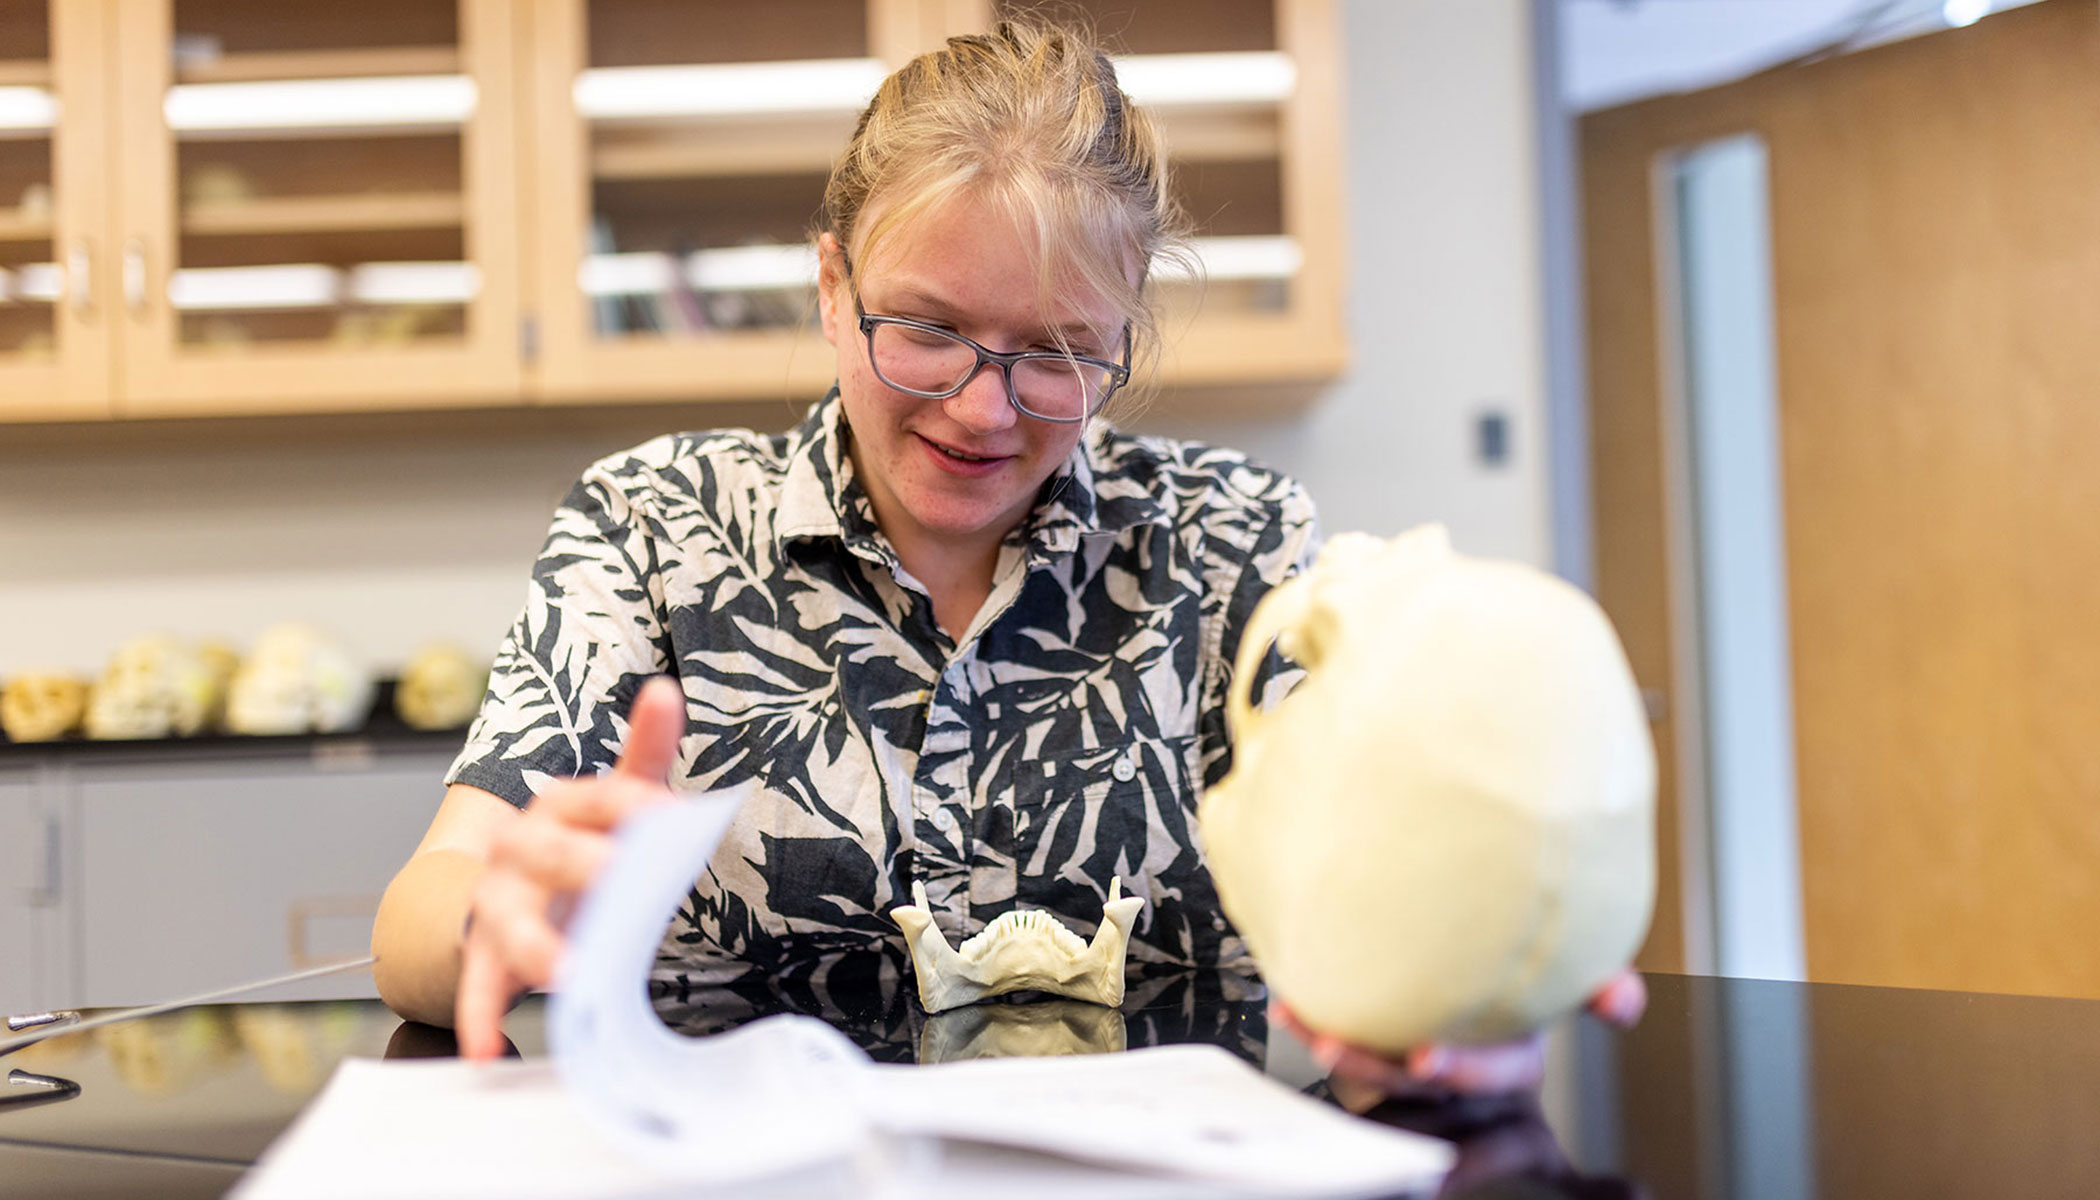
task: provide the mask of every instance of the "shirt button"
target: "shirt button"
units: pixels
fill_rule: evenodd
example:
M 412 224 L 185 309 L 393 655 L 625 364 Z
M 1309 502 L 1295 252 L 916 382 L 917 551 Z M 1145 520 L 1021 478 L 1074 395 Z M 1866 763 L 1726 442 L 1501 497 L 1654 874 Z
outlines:
M 951 832 L 957 827 L 957 819 L 949 809 L 943 808 L 934 813 L 933 823 L 942 830 Z
M 1128 782 L 1135 777 L 1136 769 L 1133 763 L 1127 758 L 1117 759 L 1110 771 L 1115 780 L 1122 782 Z

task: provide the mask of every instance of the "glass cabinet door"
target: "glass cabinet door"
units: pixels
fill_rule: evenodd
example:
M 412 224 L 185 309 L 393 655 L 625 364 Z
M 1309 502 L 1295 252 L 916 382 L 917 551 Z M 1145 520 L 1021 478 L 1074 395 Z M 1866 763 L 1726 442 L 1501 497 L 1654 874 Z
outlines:
M 1332 0 L 1081 0 L 1067 7 L 1080 11 L 1116 54 L 1119 82 L 1164 128 L 1179 198 L 1196 228 L 1194 272 L 1163 263 L 1154 278 L 1164 341 L 1159 381 L 1168 386 L 1249 386 L 1332 378 L 1345 364 L 1341 258 L 1339 33 Z M 1026 0 L 996 0 L 996 16 L 1036 11 Z
M 538 211 L 537 261 L 543 352 L 535 368 L 539 392 L 551 401 L 815 397 L 831 382 L 834 358 L 815 325 L 813 232 L 831 163 L 883 75 L 940 33 L 933 16 L 953 4 L 900 0 L 541 0 L 535 11 Z
M 97 0 L 18 0 L 0 8 L 0 421 L 84 419 L 109 415 L 108 247 L 104 244 L 106 64 L 102 51 L 109 10 Z
M 119 409 L 127 415 L 436 405 L 514 400 L 519 388 L 516 30 L 512 0 L 364 0 L 356 5 L 284 4 L 277 0 L 117 0 L 118 115 L 123 187 L 119 223 L 119 301 L 124 312 Z

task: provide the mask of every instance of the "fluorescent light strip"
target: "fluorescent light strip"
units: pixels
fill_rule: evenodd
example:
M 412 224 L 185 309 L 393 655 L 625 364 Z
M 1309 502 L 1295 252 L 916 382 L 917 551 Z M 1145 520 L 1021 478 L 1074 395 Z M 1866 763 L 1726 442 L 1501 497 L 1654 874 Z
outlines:
M 576 108 L 584 118 L 600 120 L 857 112 L 867 104 L 885 76 L 884 65 L 877 59 L 829 59 L 780 62 L 589 69 L 579 74 L 572 89 Z M 1288 98 L 1296 88 L 1296 67 L 1290 58 L 1279 51 L 1125 56 L 1115 61 L 1120 82 L 1136 102 L 1164 107 L 1215 104 L 1276 103 Z
M 55 263 L 32 263 L 18 266 L 11 271 L 0 270 L 0 302 L 55 303 L 62 297 L 64 284 L 63 273 Z
M 1303 255 L 1295 239 L 1285 236 L 1231 236 L 1194 239 L 1193 249 L 1203 265 L 1203 276 L 1208 281 L 1280 280 L 1294 277 L 1302 267 Z M 1169 260 L 1162 260 L 1156 276 L 1164 281 L 1189 281 L 1190 273 Z
M 784 290 L 813 286 L 817 264 L 813 248 L 803 245 L 764 245 L 705 250 L 689 255 L 682 264 L 685 287 L 704 292 Z M 1203 276 L 1210 281 L 1289 279 L 1302 268 L 1302 253 L 1294 239 L 1283 236 L 1239 236 L 1195 239 L 1194 250 L 1203 264 Z M 677 275 L 673 257 L 664 253 L 634 252 L 586 256 L 578 271 L 580 289 L 592 297 L 663 294 L 672 288 Z M 1165 281 L 1188 281 L 1192 275 L 1163 261 L 1157 275 Z
M 178 132 L 220 132 L 274 129 L 448 126 L 461 124 L 474 113 L 478 97 L 473 79 L 459 75 L 437 75 L 180 85 L 170 89 L 162 106 L 169 128 Z
M 172 307 L 185 311 L 215 311 L 331 307 L 337 303 L 341 292 L 338 271 L 326 265 L 305 264 L 176 270 L 169 282 L 168 297 Z
M 615 119 L 849 112 L 865 107 L 887 73 L 881 60 L 866 58 L 705 65 L 597 68 L 580 73 L 572 88 L 577 112 L 587 119 Z
M 695 290 L 715 292 L 790 289 L 812 287 L 816 281 L 818 260 L 814 247 L 806 245 L 761 245 L 700 251 L 687 257 L 685 268 L 686 283 Z
M 817 272 L 814 248 L 803 245 L 762 245 L 704 250 L 688 255 L 682 265 L 684 285 L 694 291 L 717 292 L 788 290 L 813 286 Z M 670 254 L 639 252 L 587 256 L 579 272 L 579 286 L 590 296 L 657 295 L 669 291 L 677 280 L 679 270 Z
M 468 303 L 478 295 L 480 284 L 478 269 L 470 262 L 425 262 L 362 263 L 348 272 L 347 293 L 357 303 L 380 305 L 452 305 Z
M 1294 94 L 1297 78 L 1295 63 L 1283 52 L 1264 51 L 1219 53 L 1124 56 L 1115 60 L 1119 83 L 1132 100 L 1140 105 L 1164 107 L 1282 102 Z
M 56 123 L 59 107 L 55 96 L 45 89 L 26 86 L 0 86 L 0 130 L 39 130 L 52 128 Z
M 593 297 L 660 294 L 670 290 L 675 274 L 671 257 L 661 253 L 634 252 L 590 255 L 583 260 L 578 273 L 578 284 L 583 292 Z
M 436 305 L 469 303 L 479 292 L 479 274 L 473 264 L 454 262 L 363 263 L 344 272 L 328 265 L 308 264 L 177 270 L 169 283 L 169 303 L 180 311 L 244 311 L 274 309 L 327 308 L 346 303 L 378 305 Z

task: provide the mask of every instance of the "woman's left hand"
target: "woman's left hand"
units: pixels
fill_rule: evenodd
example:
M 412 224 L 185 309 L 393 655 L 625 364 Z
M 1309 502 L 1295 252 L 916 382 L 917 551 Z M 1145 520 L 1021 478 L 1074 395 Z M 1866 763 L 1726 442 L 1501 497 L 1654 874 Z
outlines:
M 1486 1095 L 1525 1091 L 1538 1087 L 1544 1075 L 1543 1037 L 1538 1032 L 1517 1041 L 1488 1046 L 1424 1045 L 1394 1059 L 1309 1028 L 1280 999 L 1271 1006 L 1272 1017 L 1307 1044 L 1315 1061 L 1330 1074 L 1330 1087 L 1346 1108 L 1366 1109 L 1385 1097 L 1451 1092 Z M 1603 985 L 1588 1001 L 1588 1010 L 1618 1028 L 1628 1028 L 1638 1022 L 1647 1004 L 1645 983 L 1637 972 L 1627 968 Z

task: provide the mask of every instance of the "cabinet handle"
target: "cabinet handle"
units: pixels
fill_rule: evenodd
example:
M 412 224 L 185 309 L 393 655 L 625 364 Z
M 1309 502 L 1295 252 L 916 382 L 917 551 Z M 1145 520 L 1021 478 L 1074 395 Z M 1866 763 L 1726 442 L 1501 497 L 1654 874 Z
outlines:
M 126 306 L 134 316 L 142 317 L 146 314 L 148 302 L 147 265 L 145 246 L 142 238 L 132 237 L 125 242 L 122 264 L 122 279 Z
M 369 927 L 376 914 L 381 897 L 377 895 L 349 896 L 305 896 L 292 900 L 287 909 L 288 958 L 293 968 L 302 969 L 329 965 L 340 960 L 340 956 L 328 957 L 314 952 L 308 928 L 315 919 L 352 920 L 366 926 L 365 939 L 369 941 Z
M 94 312 L 93 269 L 93 253 L 91 240 L 83 238 L 77 242 L 68 257 L 66 288 L 76 315 L 83 320 L 91 319 Z

